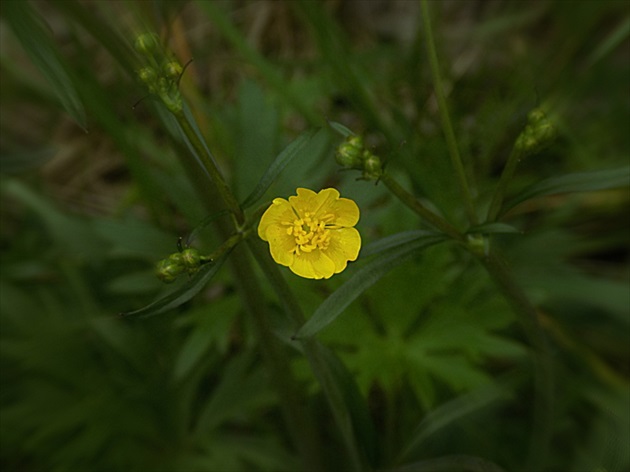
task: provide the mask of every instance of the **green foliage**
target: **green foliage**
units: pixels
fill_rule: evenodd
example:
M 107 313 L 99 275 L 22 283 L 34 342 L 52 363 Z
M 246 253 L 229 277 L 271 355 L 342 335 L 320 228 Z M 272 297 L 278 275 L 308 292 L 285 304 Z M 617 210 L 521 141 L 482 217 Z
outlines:
M 2 6 L 0 232 L 0 467 L 4 471 L 296 471 L 300 470 L 475 471 L 625 471 L 630 467 L 630 319 L 628 249 L 630 118 L 627 3 L 611 0 L 596 2 L 424 2 L 433 36 L 422 27 L 421 2 L 384 2 L 381 14 L 374 2 L 72 2 L 7 2 Z M 275 265 L 256 235 L 257 221 L 269 200 L 294 194 L 296 188 L 335 188 L 360 206 L 360 258 L 330 280 L 304 280 Z M 157 260 L 182 263 L 174 286 L 165 288 L 154 275 Z M 155 72 L 174 104 L 144 93 L 147 66 Z M 361 181 L 364 156 L 378 156 L 378 168 Z M 196 257 L 185 263 L 182 252 L 190 247 Z

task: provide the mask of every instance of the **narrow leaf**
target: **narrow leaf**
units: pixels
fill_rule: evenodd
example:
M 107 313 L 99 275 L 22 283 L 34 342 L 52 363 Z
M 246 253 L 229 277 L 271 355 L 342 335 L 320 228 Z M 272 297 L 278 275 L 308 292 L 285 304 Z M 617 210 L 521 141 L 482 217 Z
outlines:
M 332 121 L 328 121 L 329 126 L 344 137 L 355 135 L 355 133 L 351 130 L 342 124 L 337 122 Z
M 523 232 L 511 225 L 505 223 L 497 222 L 493 222 L 470 227 L 466 232 L 466 234 L 486 234 L 507 233 L 511 234 Z
M 328 297 L 316 310 L 313 315 L 296 334 L 294 338 L 301 338 L 313 336 L 337 318 L 345 309 L 349 305 L 366 290 L 394 268 L 400 265 L 407 260 L 417 251 L 438 243 L 446 239 L 441 235 L 429 234 L 431 235 L 421 235 L 416 239 L 409 241 L 382 253 L 359 270 L 345 283 Z
M 212 277 L 216 274 L 227 257 L 229 253 L 227 253 L 212 264 L 206 264 L 193 276 L 189 282 L 175 288 L 174 290 L 158 300 L 138 310 L 119 314 L 126 318 L 148 318 L 165 312 L 175 308 L 188 301 L 201 291 Z
M 368 257 L 385 251 L 392 248 L 425 236 L 439 236 L 440 233 L 424 230 L 410 230 L 393 234 L 373 242 L 365 246 L 361 251 L 361 257 Z
M 503 209 L 503 214 L 523 202 L 536 197 L 573 192 L 583 192 L 626 187 L 630 184 L 630 167 L 623 167 L 621 168 L 581 173 L 570 174 L 544 180 L 528 187 L 508 202 Z
M 309 143 L 315 136 L 323 131 L 313 129 L 303 133 L 286 147 L 276 158 L 271 164 L 255 188 L 241 205 L 243 209 L 250 207 L 263 196 L 266 191 L 281 172 L 290 162 L 296 158 L 304 156 L 304 152 L 307 148 Z
M 464 417 L 474 414 L 482 409 L 509 399 L 509 394 L 504 383 L 491 383 L 447 402 L 426 415 L 415 431 L 398 458 L 397 462 L 412 456 L 424 441 L 439 431 L 449 427 L 457 422 L 461 422 Z M 510 384 L 515 381 L 513 377 L 507 377 L 505 383 Z
M 3 3 L 3 12 L 16 36 L 33 62 L 51 84 L 62 106 L 82 128 L 86 129 L 86 120 L 85 111 L 69 72 L 52 40 L 45 22 L 33 9 L 27 1 L 11 1 Z
M 504 472 L 504 469 L 494 463 L 476 456 L 462 455 L 450 455 L 416 462 L 397 467 L 393 469 L 385 469 L 381 472 L 451 472 L 455 471 L 476 472 Z

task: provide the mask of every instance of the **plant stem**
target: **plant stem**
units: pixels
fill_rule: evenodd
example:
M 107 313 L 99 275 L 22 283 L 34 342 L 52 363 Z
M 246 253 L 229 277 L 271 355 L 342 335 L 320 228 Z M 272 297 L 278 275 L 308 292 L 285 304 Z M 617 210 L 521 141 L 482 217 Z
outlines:
M 407 206 L 425 220 L 428 224 L 448 235 L 452 238 L 459 241 L 465 241 L 464 236 L 453 226 L 447 221 L 434 213 L 421 204 L 417 199 L 395 181 L 389 174 L 385 173 L 381 175 L 380 179 L 390 190 L 395 195 Z
M 265 361 L 271 377 L 273 386 L 278 394 L 282 413 L 293 442 L 300 453 L 305 470 L 322 470 L 319 438 L 311 415 L 305 414 L 303 398 L 299 384 L 292 374 L 287 357 L 278 341 L 273 334 L 269 322 L 270 316 L 260 284 L 246 254 L 237 246 L 230 257 L 230 264 L 247 310 L 254 321 Z M 243 231 L 232 234 L 243 227 L 245 222 L 244 215 L 234 196 L 222 177 L 208 152 L 186 117 L 183 113 L 175 115 L 186 137 L 195 150 L 216 186 L 208 185 L 206 176 L 199 172 L 199 163 L 191 153 L 181 153 L 182 161 L 191 181 L 210 212 L 214 214 L 218 201 L 215 194 L 216 190 L 224 202 L 233 213 L 235 227 L 231 228 L 226 220 L 215 220 L 217 230 L 226 241 L 221 247 L 233 243 L 234 238 L 242 239 L 244 235 Z
M 531 439 L 530 444 L 528 470 L 542 470 L 548 454 L 551 437 L 553 414 L 553 394 L 554 390 L 553 371 L 549 346 L 543 330 L 540 323 L 537 311 L 515 280 L 512 273 L 501 258 L 495 252 L 491 252 L 487 255 L 478 258 L 486 269 L 496 285 L 512 307 L 521 325 L 533 348 L 534 375 L 535 379 L 535 392 Z
M 515 146 L 512 150 L 503 171 L 492 198 L 487 215 L 486 222 L 492 222 L 496 221 L 501 209 L 506 189 L 514 174 L 516 168 L 522 157 L 522 151 Z
M 322 351 L 323 347 L 314 337 L 299 340 L 312 370 L 320 385 L 327 399 L 337 425 L 342 435 L 352 463 L 352 470 L 357 472 L 370 470 L 369 466 L 356 441 L 354 426 L 342 393 L 326 362 Z M 248 239 L 247 242 L 250 249 L 272 286 L 284 309 L 292 332 L 304 324 L 305 318 L 300 306 L 277 266 L 271 259 L 265 247 L 261 245 L 259 241 Z
M 444 94 L 437 55 L 428 8 L 428 4 L 427 0 L 422 0 L 421 4 L 423 23 L 426 39 L 426 44 L 434 86 L 438 104 L 443 130 L 452 164 L 455 171 L 469 221 L 472 225 L 476 225 L 478 222 L 464 168 L 459 152 Z
M 194 149 L 202 164 L 209 174 L 227 208 L 232 212 L 238 225 L 242 225 L 245 220 L 244 214 L 234 195 L 227 185 L 213 158 L 206 149 L 183 111 L 174 114 L 174 115 L 182 130 Z

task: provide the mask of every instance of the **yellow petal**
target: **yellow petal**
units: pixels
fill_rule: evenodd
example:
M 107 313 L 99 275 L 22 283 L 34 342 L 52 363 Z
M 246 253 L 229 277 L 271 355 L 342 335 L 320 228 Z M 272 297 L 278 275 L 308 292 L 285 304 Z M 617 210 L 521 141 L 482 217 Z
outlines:
M 297 196 L 288 197 L 292 206 L 297 210 L 301 217 L 304 217 L 306 212 L 308 212 L 313 216 L 320 217 L 330 212 L 328 209 L 333 202 L 339 198 L 339 192 L 333 188 L 324 189 L 317 193 L 305 188 L 297 188 Z
M 353 261 L 357 259 L 361 245 L 361 238 L 359 232 L 354 228 L 342 228 L 331 231 L 330 244 L 324 253 L 334 262 L 335 268 L 335 273 L 339 273 L 345 269 L 348 261 Z
M 356 203 L 352 200 L 345 198 L 340 198 L 330 204 L 328 208 L 329 208 L 330 213 L 334 214 L 336 218 L 332 223 L 336 225 L 347 227 L 351 227 L 357 224 L 360 216 L 360 211 Z
M 287 227 L 279 225 L 271 225 L 267 227 L 265 238 L 269 243 L 271 255 L 277 263 L 286 266 L 291 266 L 295 256 L 293 252 L 296 246 L 295 239 L 293 236 L 287 234 Z
M 335 265 L 333 261 L 320 250 L 318 249 L 308 253 L 302 252 L 298 255 L 295 256 L 293 263 L 290 267 L 291 271 L 302 277 L 314 279 L 329 278 L 335 273 Z
M 284 222 L 292 222 L 296 219 L 290 203 L 286 200 L 281 198 L 277 198 L 273 200 L 272 204 L 265 212 L 261 218 L 258 228 L 258 234 L 261 239 L 267 241 L 267 229 L 272 226 L 280 225 Z

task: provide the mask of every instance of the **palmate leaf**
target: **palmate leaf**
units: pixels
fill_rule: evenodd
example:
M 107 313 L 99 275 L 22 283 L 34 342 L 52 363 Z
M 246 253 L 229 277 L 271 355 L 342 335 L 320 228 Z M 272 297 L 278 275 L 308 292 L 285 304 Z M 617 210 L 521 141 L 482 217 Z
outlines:
M 583 192 L 627 187 L 630 183 L 630 167 L 624 167 L 615 169 L 604 170 L 582 173 L 576 173 L 550 178 L 529 186 L 505 204 L 502 213 L 505 213 L 511 209 L 524 202 L 533 198 L 550 195 L 574 192 Z
M 415 252 L 433 245 L 445 240 L 445 236 L 422 232 L 415 238 L 382 252 L 382 253 L 356 272 L 349 280 L 327 298 L 315 311 L 313 315 L 296 334 L 294 338 L 303 338 L 313 336 L 337 318 L 345 309 L 349 305 L 366 290 L 394 268 L 400 265 L 410 258 Z
M 152 303 L 138 310 L 119 314 L 126 318 L 148 318 L 160 314 L 177 307 L 188 301 L 202 290 L 208 282 L 218 271 L 227 258 L 229 252 L 213 262 L 205 265 L 186 283 L 177 287 L 172 291 L 163 297 Z
M 308 146 L 314 138 L 320 139 L 326 135 L 323 129 L 318 130 L 312 129 L 303 133 L 286 147 L 275 159 L 271 164 L 254 189 L 245 200 L 241 204 L 242 208 L 245 209 L 250 207 L 263 196 L 266 191 L 286 166 L 292 161 L 297 158 L 309 160 L 309 149 L 320 150 L 320 146 Z
M 84 107 L 71 76 L 58 50 L 54 45 L 44 21 L 32 8 L 28 2 L 19 1 L 3 2 L 3 13 L 16 36 L 34 63 L 50 83 L 62 106 L 82 128 L 86 129 L 86 117 Z

